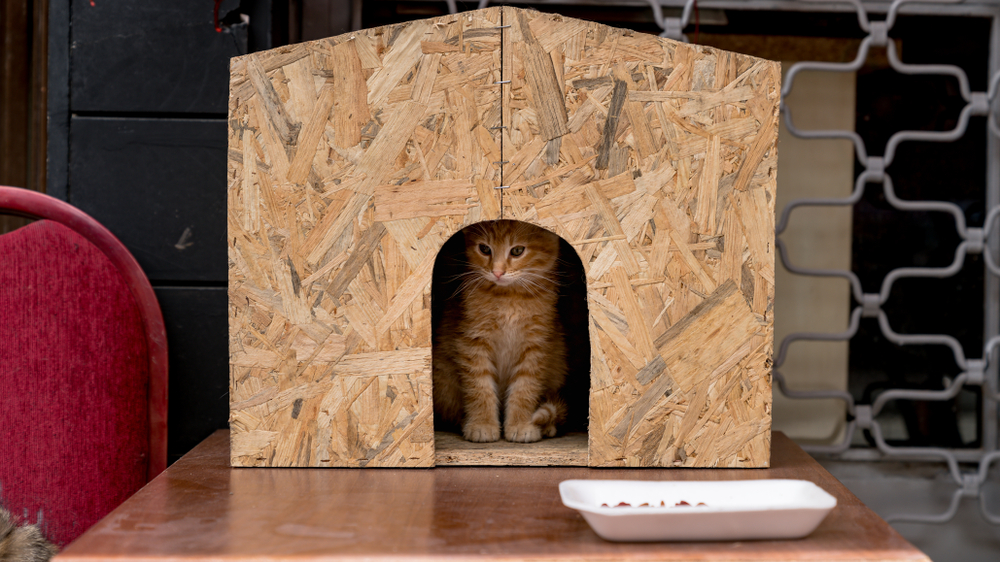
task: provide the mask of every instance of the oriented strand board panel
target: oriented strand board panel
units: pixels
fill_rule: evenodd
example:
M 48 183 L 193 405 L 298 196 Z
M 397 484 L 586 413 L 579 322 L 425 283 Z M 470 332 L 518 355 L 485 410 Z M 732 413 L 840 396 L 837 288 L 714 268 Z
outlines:
M 590 466 L 686 466 L 761 467 L 769 464 L 774 267 L 773 231 L 777 153 L 776 138 L 780 80 L 780 64 L 539 12 L 505 10 L 504 77 L 511 82 L 503 98 L 505 183 L 512 186 L 503 196 L 504 214 L 551 229 L 572 243 L 588 271 L 592 351 L 589 460 Z
M 430 392 L 430 275 L 435 254 L 450 235 L 469 223 L 501 217 L 524 220 L 551 229 L 575 246 L 588 273 L 592 371 L 588 464 L 595 466 L 768 466 L 769 459 L 773 284 L 773 222 L 779 70 L 775 63 L 536 12 L 500 7 L 359 32 L 233 59 L 230 98 L 229 241 L 232 464 L 239 466 L 428 466 L 434 463 Z
M 465 225 L 499 214 L 494 187 L 499 178 L 500 87 L 500 8 L 379 28 L 233 59 L 231 70 L 229 161 L 229 244 L 232 465 L 237 466 L 432 466 L 434 462 L 430 358 L 431 349 L 430 284 L 434 258 L 446 239 Z

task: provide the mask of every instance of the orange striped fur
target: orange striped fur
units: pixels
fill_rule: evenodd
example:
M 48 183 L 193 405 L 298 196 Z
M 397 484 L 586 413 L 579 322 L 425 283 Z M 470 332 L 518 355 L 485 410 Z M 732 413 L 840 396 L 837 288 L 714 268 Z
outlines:
M 520 221 L 500 220 L 478 223 L 464 229 L 466 267 L 462 273 L 460 291 L 444 311 L 435 340 L 433 359 L 433 379 L 435 414 L 439 420 L 461 426 L 464 437 L 469 441 L 492 442 L 504 438 L 509 441 L 531 442 L 556 435 L 558 427 L 566 419 L 566 405 L 558 394 L 567 376 L 566 337 L 557 313 L 559 238 L 551 232 Z

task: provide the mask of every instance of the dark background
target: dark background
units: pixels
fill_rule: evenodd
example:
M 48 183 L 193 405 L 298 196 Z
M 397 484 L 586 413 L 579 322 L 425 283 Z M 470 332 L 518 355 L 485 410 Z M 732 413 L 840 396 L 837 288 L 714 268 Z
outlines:
M 226 197 L 228 70 L 229 58 L 293 41 L 309 40 L 346 32 L 350 25 L 351 0 L 324 1 L 274 0 L 224 0 L 219 7 L 217 32 L 212 0 L 172 0 L 165 2 L 142 0 L 48 0 L 47 141 L 48 158 L 44 178 L 12 183 L 42 189 L 73 204 L 109 228 L 132 252 L 150 279 L 159 300 L 167 328 L 170 368 L 168 456 L 173 462 L 216 429 L 228 427 Z
M 354 26 L 367 27 L 446 14 L 444 1 L 228 0 L 221 2 L 217 32 L 211 0 L 3 0 L 0 13 L 0 184 L 34 188 L 70 202 L 106 225 L 134 254 L 153 284 L 166 320 L 170 353 L 169 459 L 175 460 L 216 429 L 228 426 L 226 210 L 226 118 L 229 58 L 252 51 L 340 34 Z M 857 49 L 850 44 L 862 36 L 855 15 L 728 11 L 726 25 L 715 25 L 707 13 L 686 29 L 691 40 L 777 60 L 815 59 L 851 61 Z M 872 185 L 854 209 L 853 267 L 867 292 L 877 292 L 884 274 L 895 267 L 948 265 L 958 242 L 952 218 L 944 213 L 903 213 L 889 208 L 879 185 Z M 880 155 L 890 133 L 903 129 L 951 130 L 964 102 L 957 93 L 957 81 L 944 77 L 903 77 L 885 67 L 884 52 L 875 51 L 858 75 L 857 128 L 872 155 Z M 986 134 L 984 119 L 973 119 L 965 136 L 952 144 L 903 143 L 890 170 L 900 198 L 952 200 L 964 208 L 969 226 L 983 225 Z M 959 276 L 942 280 L 910 280 L 897 283 L 885 308 L 895 329 L 902 333 L 948 333 L 958 338 L 973 359 L 982 345 L 984 274 L 982 260 L 971 256 Z M 887 387 L 941 388 L 941 377 L 958 373 L 949 352 L 939 346 L 898 347 L 884 340 L 873 321 L 866 319 L 850 347 L 850 385 L 857 401 L 866 403 Z M 900 42 L 905 63 L 961 62 L 975 91 L 986 90 L 989 25 L 986 19 L 901 17 L 891 36 Z M 957 408 L 979 406 L 977 393 L 965 390 L 958 400 L 934 403 L 900 402 L 911 445 L 979 446 L 957 434 Z M 660 33 L 648 7 L 582 5 L 535 6 L 536 8 L 644 32 Z M 18 226 L 18 221 L 0 217 L 0 233 Z M 474 9 L 478 2 L 458 2 L 459 10 Z M 811 43 L 801 38 L 834 38 L 830 43 Z

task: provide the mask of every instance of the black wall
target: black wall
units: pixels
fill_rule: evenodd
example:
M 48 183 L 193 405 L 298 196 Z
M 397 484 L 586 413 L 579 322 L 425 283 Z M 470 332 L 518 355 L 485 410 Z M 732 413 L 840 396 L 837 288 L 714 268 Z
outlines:
M 226 302 L 226 178 L 228 74 L 229 58 L 246 53 L 249 46 L 269 48 L 271 0 L 222 2 L 223 32 L 215 31 L 212 0 L 118 1 L 50 0 L 48 193 L 66 200 L 108 227 L 132 252 L 153 284 L 166 322 L 170 359 L 169 457 L 172 462 L 214 431 L 228 426 L 228 368 Z M 251 14 L 250 24 L 241 21 L 240 12 Z
M 217 429 L 228 427 L 227 273 L 226 226 L 227 107 L 230 58 L 294 41 L 332 36 L 349 30 L 351 0 L 223 0 L 219 12 L 221 31 L 216 31 L 213 0 L 49 0 L 47 167 L 46 193 L 70 202 L 110 229 L 128 248 L 148 275 L 158 298 L 167 328 L 170 368 L 168 456 L 171 463 Z

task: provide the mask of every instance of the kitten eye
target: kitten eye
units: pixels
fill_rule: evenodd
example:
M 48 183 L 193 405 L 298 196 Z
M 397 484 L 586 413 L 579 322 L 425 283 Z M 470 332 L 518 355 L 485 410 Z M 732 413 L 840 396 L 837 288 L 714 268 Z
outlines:
M 488 245 L 484 244 L 480 244 L 479 246 L 479 250 L 482 254 L 487 255 L 491 255 L 491 249 Z
M 512 256 L 519 256 L 524 253 L 525 247 L 523 246 L 517 246 L 513 248 L 512 248 L 510 252 Z

